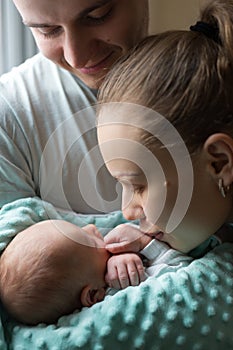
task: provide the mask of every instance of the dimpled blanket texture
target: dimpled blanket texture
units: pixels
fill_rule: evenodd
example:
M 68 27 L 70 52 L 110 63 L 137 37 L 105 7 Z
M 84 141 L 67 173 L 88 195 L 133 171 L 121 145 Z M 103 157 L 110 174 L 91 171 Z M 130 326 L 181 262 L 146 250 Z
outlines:
M 32 327 L 16 323 L 1 312 L 2 326 L 0 332 L 0 349 L 29 350 L 72 350 L 76 349 L 95 350 L 174 350 L 178 349 L 189 350 L 228 350 L 233 349 L 233 333 L 232 329 L 233 301 L 233 244 L 226 243 L 217 247 L 200 259 L 195 260 L 187 267 L 181 269 L 174 273 L 166 273 L 158 278 L 151 277 L 136 287 L 130 287 L 111 296 L 106 297 L 104 301 L 93 306 L 63 317 L 58 320 L 57 324 L 48 325 L 42 324 Z M 17 202 L 3 207 L 0 218 L 1 236 L 1 250 L 17 232 L 34 223 L 49 218 L 60 218 L 53 207 L 36 199 L 27 199 L 20 210 L 16 210 Z M 120 216 L 116 219 L 115 215 L 109 218 L 115 220 L 114 225 L 121 220 Z M 90 223 L 96 223 L 96 219 L 90 218 Z

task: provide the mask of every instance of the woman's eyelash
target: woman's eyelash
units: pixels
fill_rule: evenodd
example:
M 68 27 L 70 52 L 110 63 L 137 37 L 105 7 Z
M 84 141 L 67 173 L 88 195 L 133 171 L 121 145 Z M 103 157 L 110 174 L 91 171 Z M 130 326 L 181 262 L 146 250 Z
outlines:
M 145 188 L 144 186 L 134 186 L 134 191 L 139 194 L 143 192 Z
M 120 180 L 117 178 L 116 177 L 117 182 L 121 184 L 124 187 L 128 188 L 132 191 L 139 194 L 143 193 L 146 187 L 145 185 L 141 185 L 133 184 L 132 183 Z

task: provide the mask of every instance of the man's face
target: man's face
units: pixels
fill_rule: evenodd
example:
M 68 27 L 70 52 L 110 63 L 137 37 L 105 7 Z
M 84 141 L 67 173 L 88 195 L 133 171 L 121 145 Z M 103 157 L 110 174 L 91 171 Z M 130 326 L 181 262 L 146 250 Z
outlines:
M 30 27 L 40 50 L 44 55 L 55 63 L 71 72 L 82 80 L 92 88 L 98 88 L 102 80 L 115 61 L 139 41 L 147 35 L 148 23 L 148 0 L 49 0 L 13 0 L 21 15 L 25 24 Z

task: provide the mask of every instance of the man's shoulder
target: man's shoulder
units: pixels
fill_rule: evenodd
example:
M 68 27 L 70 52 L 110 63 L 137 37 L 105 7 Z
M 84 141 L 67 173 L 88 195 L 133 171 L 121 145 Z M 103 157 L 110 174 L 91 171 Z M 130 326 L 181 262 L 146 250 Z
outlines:
M 28 98 L 28 96 L 32 96 L 37 94 L 41 95 L 41 90 L 43 90 L 46 85 L 45 80 L 45 73 L 48 81 L 48 77 L 52 78 L 54 69 L 52 66 L 54 64 L 40 54 L 40 53 L 28 59 L 23 63 L 18 66 L 14 67 L 8 72 L 4 74 L 0 77 L 0 93 L 1 99 L 7 102 L 7 104 L 15 106 L 15 104 L 32 98 Z
M 12 80 L 16 80 L 19 76 L 29 75 L 32 71 L 36 71 L 40 70 L 41 67 L 45 67 L 45 66 L 49 67 L 50 63 L 48 59 L 47 59 L 40 53 L 39 53 L 29 58 L 21 64 L 17 66 L 15 66 L 8 72 L 4 74 L 0 77 L 0 81 L 2 85 L 8 83 Z
M 5 111 L 17 111 L 16 114 L 23 110 L 26 111 L 32 110 L 31 105 L 35 113 L 38 108 L 40 112 L 44 107 L 49 114 L 51 109 L 54 114 L 54 110 L 58 105 L 57 109 L 62 110 L 67 106 L 67 109 L 74 113 L 84 107 L 89 106 L 95 103 L 96 98 L 91 90 L 84 86 L 82 82 L 75 78 L 71 73 L 57 65 L 39 53 L 0 77 L 0 96 L 1 114 Z M 52 108 L 52 105 L 54 100 L 56 102 Z M 43 100 L 43 105 L 40 104 Z

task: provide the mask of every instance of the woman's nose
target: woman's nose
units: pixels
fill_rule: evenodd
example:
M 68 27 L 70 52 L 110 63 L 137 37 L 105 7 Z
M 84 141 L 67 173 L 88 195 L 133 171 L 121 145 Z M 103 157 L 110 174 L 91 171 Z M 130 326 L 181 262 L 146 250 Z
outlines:
M 135 220 L 140 219 L 144 217 L 144 213 L 142 207 L 138 206 L 139 205 L 135 206 L 129 204 L 127 207 L 122 207 L 122 212 L 124 217 L 128 220 Z

